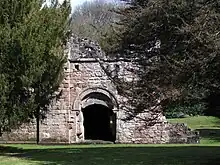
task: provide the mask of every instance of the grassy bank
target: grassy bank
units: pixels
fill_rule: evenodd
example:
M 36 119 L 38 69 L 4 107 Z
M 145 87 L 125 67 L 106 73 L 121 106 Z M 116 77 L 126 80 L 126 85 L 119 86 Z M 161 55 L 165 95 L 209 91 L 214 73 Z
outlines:
M 185 123 L 192 129 L 220 129 L 220 118 L 215 117 L 203 116 L 196 116 L 196 117 L 180 118 L 172 119 L 168 119 L 169 122 L 174 123 Z

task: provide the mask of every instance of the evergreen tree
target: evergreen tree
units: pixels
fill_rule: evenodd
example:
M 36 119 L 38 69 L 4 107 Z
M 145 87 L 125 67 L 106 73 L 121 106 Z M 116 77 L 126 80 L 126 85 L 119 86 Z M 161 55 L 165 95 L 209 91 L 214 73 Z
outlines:
M 120 56 L 133 59 L 134 63 L 137 67 L 133 69 L 133 73 L 138 76 L 138 81 L 130 83 L 121 83 L 122 80 L 117 79 L 119 88 L 123 89 L 122 95 L 129 96 L 129 102 L 135 107 L 134 112 L 141 112 L 156 105 L 161 106 L 165 109 L 169 106 L 185 106 L 198 107 L 193 110 L 199 110 L 207 104 L 211 102 L 212 106 L 218 102 L 209 100 L 214 97 L 220 96 L 220 81 L 219 77 L 220 71 L 220 64 L 219 60 L 220 56 L 220 4 L 219 0 L 200 0 L 196 1 L 188 0 L 131 0 L 125 9 L 118 11 L 121 15 L 121 19 L 118 24 L 120 29 L 117 33 L 118 39 L 118 43 L 113 51 L 109 52 L 113 54 L 120 53 Z M 132 88 L 132 92 L 128 91 Z
M 70 13 L 70 4 L 66 1 L 60 6 L 57 1 L 53 1 L 52 7 L 42 7 L 42 0 L 1 0 L 0 3 L 0 132 L 8 131 L 19 126 L 24 123 L 28 122 L 34 118 L 42 118 L 47 111 L 51 100 L 55 97 L 54 92 L 57 90 L 62 79 L 63 66 L 66 61 L 63 51 L 68 34 L 67 31 L 69 24 L 68 18 Z

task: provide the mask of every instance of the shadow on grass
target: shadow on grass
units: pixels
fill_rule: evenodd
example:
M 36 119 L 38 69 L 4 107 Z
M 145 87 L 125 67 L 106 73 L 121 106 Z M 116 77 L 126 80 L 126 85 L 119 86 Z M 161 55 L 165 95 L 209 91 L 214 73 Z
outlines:
M 38 149 L 24 149 L 13 147 L 8 147 L 0 148 L 0 156 L 4 156 L 11 157 L 21 158 L 32 161 L 37 161 L 41 164 L 60 165 L 84 165 L 88 164 L 101 165 L 191 165 L 195 164 L 206 165 L 214 165 L 219 164 L 220 160 L 220 147 L 214 146 L 170 146 L 159 146 L 155 147 L 151 146 L 142 146 L 122 147 L 118 147 L 113 145 L 113 147 L 101 147 L 87 146 L 83 147 L 67 146 L 62 148 L 58 147 L 53 147 Z
M 220 129 L 196 129 L 196 131 L 199 131 L 200 136 L 203 138 L 205 138 L 216 141 L 216 142 L 220 142 Z
M 12 155 L 17 153 L 21 154 L 21 153 L 25 152 L 24 149 L 16 147 L 5 146 L 1 146 L 0 144 L 0 156 L 7 154 L 12 154 Z

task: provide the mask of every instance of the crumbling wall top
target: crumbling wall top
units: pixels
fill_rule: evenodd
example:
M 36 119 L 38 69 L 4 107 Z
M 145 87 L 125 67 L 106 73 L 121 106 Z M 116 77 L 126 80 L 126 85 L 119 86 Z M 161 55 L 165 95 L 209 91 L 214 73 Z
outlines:
M 93 58 L 106 59 L 105 54 L 101 49 L 101 48 L 97 42 L 90 40 L 87 38 L 82 38 L 78 37 L 73 34 L 72 34 L 69 39 L 67 44 L 68 54 L 68 59 L 72 61 L 76 61 L 83 58 Z

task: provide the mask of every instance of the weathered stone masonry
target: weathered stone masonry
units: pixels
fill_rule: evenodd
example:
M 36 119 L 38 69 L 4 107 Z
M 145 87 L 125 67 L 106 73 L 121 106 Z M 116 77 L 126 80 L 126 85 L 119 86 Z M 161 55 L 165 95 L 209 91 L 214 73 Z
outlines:
M 183 124 L 171 124 L 167 122 L 165 118 L 160 114 L 154 126 L 146 126 L 146 121 L 140 119 L 140 118 L 151 114 L 141 114 L 135 118 L 129 121 L 121 120 L 126 116 L 126 112 L 122 108 L 122 97 L 117 92 L 116 88 L 104 71 L 100 65 L 100 61 L 107 63 L 111 66 L 119 66 L 128 65 L 124 60 L 118 61 L 106 59 L 103 53 L 97 44 L 89 40 L 75 37 L 71 37 L 67 47 L 66 53 L 68 56 L 68 61 L 65 66 L 64 70 L 65 74 L 64 79 L 60 87 L 59 91 L 61 95 L 58 100 L 54 100 L 46 119 L 41 122 L 40 127 L 40 142 L 63 143 L 76 143 L 85 141 L 89 137 L 103 138 L 102 140 L 106 140 L 106 138 L 117 143 L 199 143 L 198 135 L 194 132 L 190 130 Z M 24 126 L 7 134 L 5 133 L 0 139 L 1 142 L 30 142 L 36 140 L 36 126 L 34 122 Z M 104 111 L 108 111 L 108 115 L 105 115 L 107 122 L 101 120 L 101 116 L 93 120 L 88 117 L 93 116 L 92 112 L 95 112 L 98 107 L 102 107 Z M 106 133 L 90 133 L 96 131 L 95 126 L 90 126 L 97 123 L 98 123 L 99 131 L 103 131 Z M 129 80 L 129 73 L 124 72 L 121 66 L 121 74 Z M 104 128 L 109 129 L 109 132 L 105 131 Z M 105 136 L 105 134 L 109 133 L 109 137 Z M 97 110 L 97 112 L 101 114 L 102 112 Z M 87 117 L 85 111 L 88 111 Z

